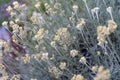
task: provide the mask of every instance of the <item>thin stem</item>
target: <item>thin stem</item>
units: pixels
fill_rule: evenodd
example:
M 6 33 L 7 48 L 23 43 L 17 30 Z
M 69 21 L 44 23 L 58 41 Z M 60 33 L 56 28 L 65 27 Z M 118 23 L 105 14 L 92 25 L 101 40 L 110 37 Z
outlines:
M 88 6 L 86 2 L 86 0 L 84 2 L 89 15 L 90 19 L 92 19 Z

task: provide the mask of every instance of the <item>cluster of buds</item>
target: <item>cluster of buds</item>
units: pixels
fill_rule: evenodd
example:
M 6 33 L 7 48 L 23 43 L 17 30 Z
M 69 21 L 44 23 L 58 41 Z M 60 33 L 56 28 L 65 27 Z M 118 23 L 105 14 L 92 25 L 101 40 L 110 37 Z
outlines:
M 26 7 L 27 8 L 25 4 L 19 4 L 19 2 L 15 1 L 13 3 L 13 8 L 12 6 L 8 6 L 6 9 L 10 14 L 12 18 L 13 17 L 17 15 L 17 14 L 16 10 L 20 12 L 20 13 L 24 11 L 25 9 L 26 11 Z
M 44 19 L 41 13 L 33 12 L 32 17 L 29 19 L 31 20 L 33 24 L 39 24 L 44 23 Z
M 2 26 L 8 26 L 8 22 L 7 21 L 3 21 L 2 24 Z
M 51 6 L 47 3 L 45 3 L 46 13 L 50 14 L 53 18 L 54 16 L 57 12 L 57 11 L 50 7 Z M 59 6 L 58 4 L 54 6 L 56 10 L 60 5 Z
M 26 4 L 19 4 L 19 2 L 15 1 L 13 3 L 14 9 L 22 11 L 22 10 L 26 9 Z
M 52 9 L 48 3 L 45 3 L 46 12 L 49 13 L 53 12 L 52 11 Z
M 105 26 L 98 26 L 97 29 L 98 37 L 97 38 L 99 42 L 98 45 L 104 45 L 102 44 L 107 43 L 106 38 L 110 33 L 109 34 L 109 29 Z
M 71 39 L 70 34 L 67 28 L 60 28 L 59 30 L 58 28 L 56 35 L 54 36 L 54 40 L 59 42 L 60 45 L 70 45 Z
M 78 55 L 78 50 L 76 50 L 74 49 L 70 51 L 70 53 L 71 57 L 76 57 L 74 56 Z
M 10 6 L 8 6 L 6 10 L 9 12 L 10 12 L 14 9 Z
M 76 75 L 75 75 L 70 79 L 73 80 L 84 80 L 84 77 L 80 74 Z
M 83 30 L 84 25 L 86 24 L 85 19 L 81 18 L 80 18 L 76 27 L 78 30 Z
M 37 38 L 42 39 L 44 38 L 44 28 L 43 28 L 39 29 L 39 30 L 35 36 L 36 39 L 39 39 Z
M 1 78 L 0 76 L 0 80 L 8 80 L 8 74 L 6 70 L 6 66 L 0 61 L 0 73 L 2 76 Z M 7 77 L 4 77 L 5 76 Z
M 59 78 L 62 73 L 62 71 L 58 68 L 56 66 L 52 66 L 48 68 L 50 70 L 48 72 L 52 73 L 56 78 Z
M 55 41 L 51 41 L 51 46 L 54 48 L 56 48 L 56 42 Z
M 109 20 L 108 23 L 108 27 L 104 26 L 99 26 L 97 27 L 97 31 L 98 37 L 97 38 L 99 42 L 98 45 L 102 46 L 104 43 L 107 43 L 106 39 L 108 35 L 109 35 L 116 30 L 117 26 L 117 25 L 113 20 Z
M 10 50 L 10 41 L 9 40 L 7 41 L 0 40 L 0 46 L 1 52 L 3 47 L 4 49 L 4 53 L 11 51 Z
M 11 79 L 12 80 L 20 80 L 21 76 L 20 74 L 16 74 L 12 76 Z
M 59 64 L 60 69 L 65 69 L 67 65 L 66 62 L 60 62 L 60 66 Z
M 92 71 L 95 72 L 97 71 L 98 67 L 99 66 L 92 66 Z
M 39 9 L 41 5 L 41 2 L 37 2 L 35 5 L 36 8 Z
M 105 70 L 103 66 L 100 66 L 98 69 L 96 77 L 95 76 L 94 80 L 108 80 L 110 77 L 110 70 L 108 69 Z
M 16 1 L 13 2 L 14 8 L 14 9 L 18 9 L 19 7 L 19 3 Z
M 81 57 L 79 61 L 80 62 L 84 64 L 86 64 L 87 61 L 85 57 Z
M 45 61 L 45 62 L 49 60 L 49 59 L 48 55 L 49 56 L 48 52 L 46 52 L 40 51 L 40 52 L 36 54 L 32 54 L 31 57 L 32 58 L 36 59 L 37 60 Z
M 46 52 L 47 53 L 44 52 L 42 53 L 40 54 L 42 54 L 41 59 L 43 61 L 48 61 L 49 57 L 48 58 L 48 53 Z
M 31 59 L 29 54 L 24 54 L 26 55 L 21 57 L 21 58 L 24 64 L 26 64 L 30 63 L 30 59 Z
M 15 34 L 19 35 L 19 37 L 22 37 L 20 38 L 25 39 L 26 37 L 26 33 L 27 35 L 26 30 L 24 30 L 24 28 L 20 26 L 18 25 L 20 24 L 18 24 L 13 21 L 9 21 L 9 26 L 14 30 L 12 32 Z
M 34 37 L 35 39 L 39 41 L 44 39 L 46 37 L 44 36 L 48 34 L 48 30 L 43 29 L 45 28 L 40 28 L 37 33 Z

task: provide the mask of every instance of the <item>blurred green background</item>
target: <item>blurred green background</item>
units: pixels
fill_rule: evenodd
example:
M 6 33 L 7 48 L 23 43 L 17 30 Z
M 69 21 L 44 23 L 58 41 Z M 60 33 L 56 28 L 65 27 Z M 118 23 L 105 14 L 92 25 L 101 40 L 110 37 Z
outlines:
M 8 3 L 12 0 L 0 0 L 0 6 L 6 3 Z

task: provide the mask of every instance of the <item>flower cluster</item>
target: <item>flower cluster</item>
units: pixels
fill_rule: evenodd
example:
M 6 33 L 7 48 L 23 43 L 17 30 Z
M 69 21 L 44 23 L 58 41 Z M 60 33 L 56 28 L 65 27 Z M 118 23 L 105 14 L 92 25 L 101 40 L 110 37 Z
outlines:
M 59 42 L 60 45 L 69 46 L 71 41 L 71 37 L 69 32 L 67 28 L 62 28 L 58 29 L 55 36 L 54 35 L 54 40 Z
M 117 26 L 117 25 L 113 20 L 109 20 L 108 23 L 108 27 L 104 26 L 98 26 L 97 29 L 98 37 L 97 38 L 99 42 L 98 45 L 102 46 L 104 43 L 107 43 L 106 39 L 108 35 L 109 35 L 116 30 Z
M 108 4 L 112 6 L 112 0 L 110 4 L 107 0 L 100 1 L 98 0 L 94 1 L 86 0 L 54 0 L 24 0 L 27 2 L 21 5 L 18 1 L 13 1 L 11 6 L 10 4 L 6 9 L 10 14 L 10 19 L 3 21 L 2 26 L 0 29 L 0 75 L 1 73 L 0 79 L 11 80 L 102 80 L 115 79 L 115 80 L 119 79 L 120 75 L 119 69 L 120 65 L 119 66 L 120 61 L 119 46 L 118 42 L 120 42 L 120 40 L 117 36 L 119 35 L 119 24 L 117 20 L 120 20 L 116 16 L 117 11 L 113 12 L 112 7 L 108 7 L 108 5 Z M 107 55 L 101 54 L 105 52 L 110 54 Z M 111 14 L 107 16 L 107 12 Z M 106 22 L 107 20 L 107 26 L 105 22 Z M 107 11 L 105 9 L 107 7 Z
M 108 80 L 110 77 L 110 70 L 106 69 L 106 71 L 103 66 L 100 66 L 98 69 L 96 77 L 95 76 L 94 80 Z
M 84 77 L 83 76 L 79 74 L 80 75 L 74 75 L 71 80 L 84 80 Z

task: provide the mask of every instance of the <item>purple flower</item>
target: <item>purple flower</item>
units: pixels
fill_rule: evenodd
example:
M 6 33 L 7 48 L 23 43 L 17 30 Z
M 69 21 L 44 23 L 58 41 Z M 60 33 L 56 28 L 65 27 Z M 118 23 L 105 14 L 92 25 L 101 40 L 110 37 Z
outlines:
M 4 28 L 6 27 L 1 27 L 0 30 L 0 39 L 5 40 L 6 41 L 11 40 L 11 36 L 9 32 L 8 33 L 7 29 Z

